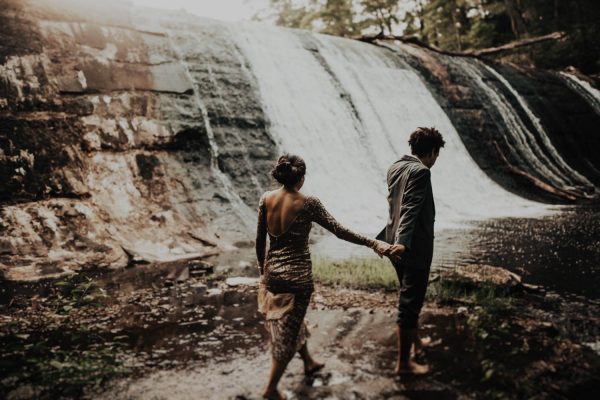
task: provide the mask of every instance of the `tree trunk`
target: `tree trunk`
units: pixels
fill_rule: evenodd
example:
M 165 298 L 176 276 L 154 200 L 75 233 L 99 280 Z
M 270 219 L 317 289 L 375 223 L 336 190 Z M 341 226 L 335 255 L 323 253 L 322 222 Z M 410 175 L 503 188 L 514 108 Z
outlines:
M 450 12 L 452 19 L 456 42 L 458 51 L 462 51 L 462 46 L 460 38 L 460 33 L 459 28 L 457 24 L 458 22 L 456 18 L 456 11 L 457 7 L 456 2 L 457 1 L 453 0 L 451 2 L 451 8 Z
M 385 28 L 383 14 L 382 16 L 381 10 L 376 10 L 376 15 L 378 22 L 380 30 L 380 32 L 382 36 L 385 35 Z
M 392 25 L 391 27 L 392 21 L 392 14 L 388 9 L 388 15 L 386 19 L 386 23 L 388 30 L 389 35 L 392 35 Z
M 553 14 L 554 20 L 555 31 L 557 31 L 559 28 L 559 0 L 554 0 Z
M 425 23 L 422 0 L 421 2 L 420 0 L 417 3 L 417 15 L 419 19 L 420 27 L 421 40 L 425 42 L 428 42 L 428 38 L 425 32 Z
M 504 0 L 506 11 L 510 19 L 511 23 L 511 27 L 514 34 L 517 39 L 521 38 L 522 35 L 526 35 L 528 32 L 520 10 L 517 3 L 513 0 Z

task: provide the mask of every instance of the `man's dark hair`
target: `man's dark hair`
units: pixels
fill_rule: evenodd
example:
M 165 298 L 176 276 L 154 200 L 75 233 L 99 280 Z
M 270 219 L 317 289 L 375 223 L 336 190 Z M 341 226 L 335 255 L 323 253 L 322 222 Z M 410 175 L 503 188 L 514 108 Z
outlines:
M 439 153 L 439 149 L 445 145 L 445 142 L 440 132 L 436 128 L 419 127 L 411 134 L 408 142 L 411 148 L 412 155 L 423 156 L 431 153 L 432 149 Z

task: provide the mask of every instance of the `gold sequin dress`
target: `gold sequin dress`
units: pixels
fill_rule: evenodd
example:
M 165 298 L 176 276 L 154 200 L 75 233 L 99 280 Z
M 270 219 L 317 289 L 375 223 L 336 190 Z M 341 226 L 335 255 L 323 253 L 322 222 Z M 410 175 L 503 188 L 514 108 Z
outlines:
M 317 197 L 306 196 L 304 205 L 286 231 L 279 235 L 272 235 L 267 228 L 267 213 L 264 194 L 259 201 L 256 247 L 258 262 L 265 267 L 261 282 L 261 292 L 258 299 L 262 304 L 261 311 L 267 315 L 265 325 L 270 334 L 273 358 L 282 362 L 288 362 L 303 345 L 307 337 L 307 330 L 304 319 L 314 288 L 311 259 L 308 242 L 313 221 L 336 235 L 340 239 L 353 243 L 370 247 L 374 247 L 375 241 L 355 233 L 339 224 L 327 211 Z M 265 258 L 266 239 L 267 235 L 271 244 Z M 269 312 L 269 307 L 279 307 L 279 310 Z M 280 312 L 283 304 L 285 312 Z

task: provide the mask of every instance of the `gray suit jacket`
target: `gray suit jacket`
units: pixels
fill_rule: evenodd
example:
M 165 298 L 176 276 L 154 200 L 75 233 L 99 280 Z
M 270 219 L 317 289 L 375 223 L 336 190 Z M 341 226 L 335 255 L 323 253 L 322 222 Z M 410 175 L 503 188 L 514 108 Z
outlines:
M 401 264 L 424 268 L 429 268 L 432 260 L 433 249 L 435 209 L 430 177 L 430 170 L 417 158 L 406 154 L 389 168 L 387 177 L 388 189 L 389 216 L 387 225 L 377 238 L 391 244 L 402 244 L 407 248 L 401 259 Z

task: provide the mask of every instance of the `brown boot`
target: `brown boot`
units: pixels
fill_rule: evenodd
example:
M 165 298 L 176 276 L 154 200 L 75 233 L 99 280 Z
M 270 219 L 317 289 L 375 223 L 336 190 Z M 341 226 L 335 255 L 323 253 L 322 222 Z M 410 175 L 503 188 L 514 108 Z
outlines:
M 420 375 L 425 374 L 429 371 L 429 367 L 426 365 L 422 365 L 412 361 L 410 357 L 411 349 L 417 337 L 417 329 L 402 329 L 398 325 L 397 334 L 398 355 L 395 373 L 399 375 L 410 374 Z

